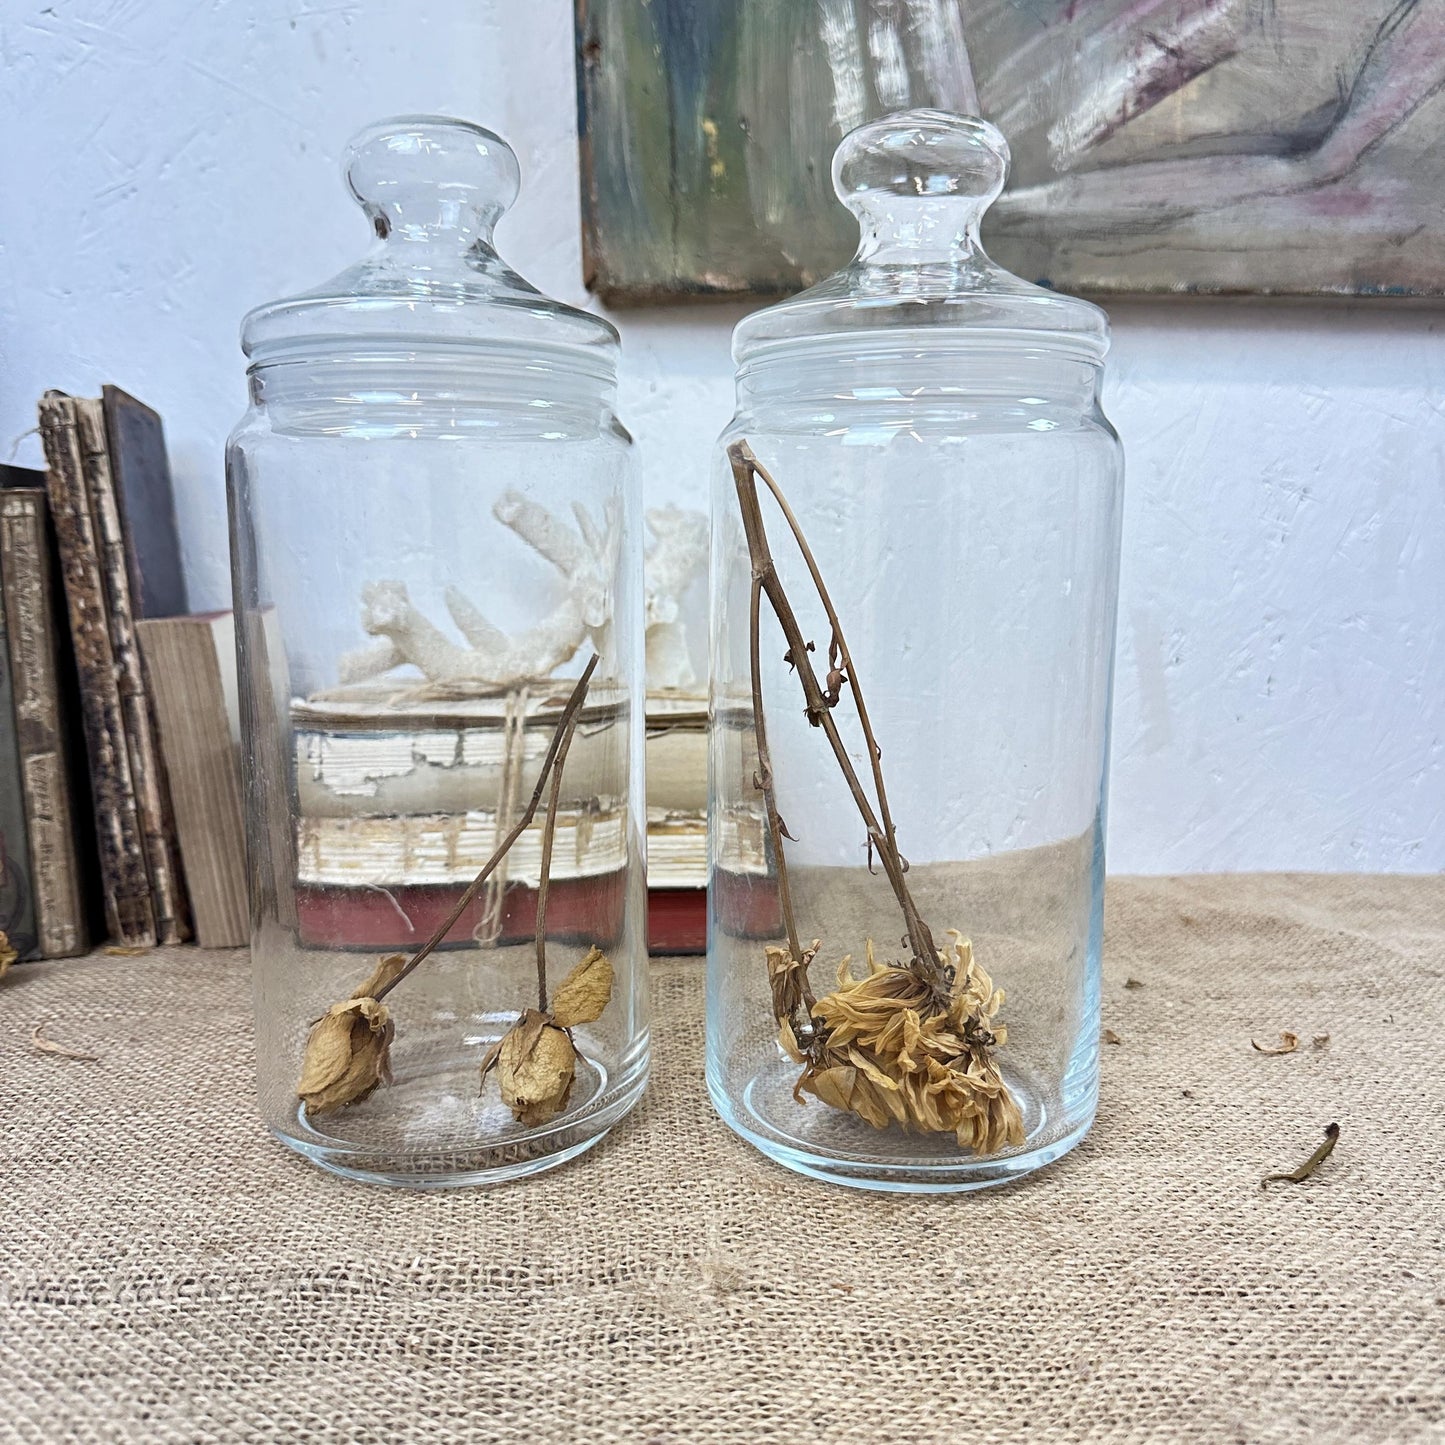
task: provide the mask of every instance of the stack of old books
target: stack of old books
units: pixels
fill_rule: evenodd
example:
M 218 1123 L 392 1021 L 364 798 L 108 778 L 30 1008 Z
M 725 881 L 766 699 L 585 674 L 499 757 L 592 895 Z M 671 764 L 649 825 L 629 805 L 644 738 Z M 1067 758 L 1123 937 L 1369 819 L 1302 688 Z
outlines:
M 649 945 L 655 953 L 699 952 L 706 947 L 707 829 L 707 697 L 668 692 L 650 694 L 647 701 L 646 760 L 647 832 L 649 901 L 648 918 Z
M 384 683 L 291 700 L 290 729 L 298 816 L 295 845 L 297 923 L 302 941 L 315 945 L 407 948 L 425 940 L 489 858 L 533 788 L 552 733 L 560 695 L 547 688 L 402 705 Z M 696 951 L 706 944 L 706 700 L 672 694 L 649 699 L 646 742 L 650 944 L 654 951 Z M 615 766 L 617 704 L 600 697 L 584 711 L 569 755 L 556 833 L 548 907 L 549 931 L 609 934 L 621 925 L 628 816 Z M 488 890 L 456 924 L 450 937 L 506 942 L 531 936 L 540 871 L 542 824 L 539 817 L 511 850 Z
M 108 386 L 98 401 L 48 392 L 39 406 L 46 471 L 7 467 L 0 471 L 0 930 L 21 958 L 67 956 L 103 939 L 132 948 L 180 942 L 194 935 L 210 947 L 244 943 L 246 911 L 234 697 L 224 618 L 189 618 L 161 418 L 118 388 Z
M 137 949 L 195 939 L 207 948 L 242 945 L 249 932 L 233 618 L 226 612 L 190 616 L 163 432 L 158 415 L 114 386 L 97 401 L 48 392 L 39 406 L 46 470 L 0 467 L 0 933 L 21 958 L 69 956 L 102 941 Z M 526 692 L 406 706 L 356 687 L 290 700 L 290 729 L 278 755 L 291 770 L 295 826 L 278 846 L 295 871 L 295 927 L 303 943 L 335 947 L 408 947 L 423 942 L 488 858 L 530 791 L 551 735 L 556 701 L 544 684 Z M 707 709 L 704 695 L 672 688 L 649 695 L 646 722 L 648 933 L 654 951 L 699 951 L 706 945 Z M 608 729 L 624 724 L 617 700 L 592 702 L 570 753 L 552 867 L 548 927 L 594 934 L 622 921 L 629 812 Z M 531 936 L 540 870 L 540 819 L 509 853 L 506 866 L 458 928 L 490 942 Z M 284 672 L 281 638 L 269 643 Z

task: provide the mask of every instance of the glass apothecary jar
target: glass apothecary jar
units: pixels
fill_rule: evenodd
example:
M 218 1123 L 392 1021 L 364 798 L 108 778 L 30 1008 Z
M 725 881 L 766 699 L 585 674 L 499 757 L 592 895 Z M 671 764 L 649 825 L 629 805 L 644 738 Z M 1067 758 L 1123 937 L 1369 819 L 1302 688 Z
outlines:
M 287 1145 L 347 1176 L 420 1187 L 493 1182 L 556 1165 L 592 1145 L 637 1101 L 646 1080 L 644 806 L 641 785 L 643 622 L 638 502 L 630 440 L 614 414 L 618 337 L 605 321 L 546 299 L 498 258 L 492 229 L 519 191 L 516 156 L 495 134 L 452 119 L 411 116 L 374 125 L 350 143 L 345 178 L 376 234 L 368 256 L 316 290 L 254 310 L 243 323 L 251 406 L 228 444 L 228 477 L 246 770 L 260 1104 L 267 1123 Z
M 994 266 L 979 245 L 979 221 L 1005 180 L 1009 153 L 1000 132 L 981 120 L 918 110 L 867 124 L 843 139 L 834 162 L 835 189 L 860 220 L 861 244 L 850 266 L 805 293 L 744 320 L 736 330 L 737 414 L 721 440 L 713 494 L 710 903 L 707 1064 L 710 1095 L 726 1122 L 774 1159 L 812 1176 L 883 1189 L 964 1190 L 1014 1178 L 1059 1157 L 1083 1136 L 1095 1112 L 1106 770 L 1121 514 L 1122 452 L 1097 400 L 1108 325 L 1099 308 L 1028 284 Z

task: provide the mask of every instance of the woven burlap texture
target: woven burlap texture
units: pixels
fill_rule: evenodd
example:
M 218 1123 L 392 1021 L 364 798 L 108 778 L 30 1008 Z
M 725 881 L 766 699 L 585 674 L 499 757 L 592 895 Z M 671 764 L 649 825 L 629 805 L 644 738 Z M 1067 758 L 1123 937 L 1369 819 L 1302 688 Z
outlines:
M 1099 1121 L 1078 1152 L 1019 1186 L 964 1197 L 879 1196 L 795 1178 L 734 1138 L 711 1112 L 702 1083 L 702 961 L 655 961 L 655 1073 L 646 1103 L 595 1152 L 558 1172 L 499 1190 L 418 1195 L 341 1183 L 276 1145 L 255 1118 L 249 988 L 245 955 L 183 951 L 17 967 L 0 989 L 4 1207 L 0 1253 L 0 1438 L 23 1440 L 656 1442 L 916 1442 L 1445 1438 L 1445 879 L 1259 877 L 1120 881 L 1110 885 L 1102 1017 L 1121 1042 L 1104 1047 Z M 1260 1175 L 1299 1164 L 1337 1119 L 1339 1149 L 1311 1181 L 1260 1188 Z M 31 1053 L 30 1028 L 44 1021 L 51 1037 L 101 1056 L 89 1064 Z M 1303 1038 L 1299 1053 L 1267 1058 L 1250 1048 L 1289 1029 Z

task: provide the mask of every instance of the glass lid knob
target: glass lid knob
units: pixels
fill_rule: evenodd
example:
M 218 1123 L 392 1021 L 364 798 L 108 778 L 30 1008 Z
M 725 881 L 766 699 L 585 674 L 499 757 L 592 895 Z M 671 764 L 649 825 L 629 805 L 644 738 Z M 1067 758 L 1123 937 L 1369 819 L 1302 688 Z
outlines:
M 1009 146 L 1001 133 L 987 121 L 928 109 L 919 109 L 887 116 L 859 127 L 844 137 L 833 158 L 833 181 L 838 198 L 858 217 L 862 238 L 858 259 L 883 263 L 891 261 L 915 263 L 937 258 L 958 259 L 977 248 L 982 215 L 1002 191 L 1010 163 Z
M 446 117 L 408 116 L 378 122 L 357 134 L 348 145 L 345 160 L 346 182 L 381 238 L 455 243 L 463 250 L 480 241 L 490 245 L 493 227 L 518 196 L 521 174 L 515 153 L 503 139 L 479 126 Z

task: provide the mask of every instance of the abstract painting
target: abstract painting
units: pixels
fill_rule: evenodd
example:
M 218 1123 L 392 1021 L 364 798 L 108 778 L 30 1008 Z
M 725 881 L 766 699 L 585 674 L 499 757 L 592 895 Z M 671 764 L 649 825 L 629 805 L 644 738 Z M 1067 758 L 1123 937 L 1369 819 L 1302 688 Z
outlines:
M 833 197 L 829 158 L 841 134 L 890 110 L 922 105 L 982 113 L 1003 130 L 1014 155 L 1010 184 L 984 229 L 991 254 L 1015 271 L 1065 290 L 1098 293 L 1241 293 L 1445 296 L 1445 0 L 577 0 L 586 280 L 606 302 L 627 304 L 701 295 L 780 295 L 806 286 L 846 261 L 854 246 L 853 220 Z

